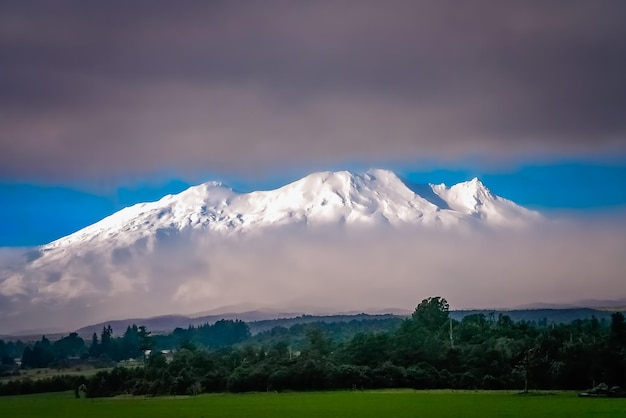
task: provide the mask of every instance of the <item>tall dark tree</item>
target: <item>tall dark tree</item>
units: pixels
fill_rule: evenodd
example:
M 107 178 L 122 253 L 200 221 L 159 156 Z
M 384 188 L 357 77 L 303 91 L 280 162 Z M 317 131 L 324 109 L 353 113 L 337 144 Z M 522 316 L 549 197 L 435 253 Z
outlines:
M 154 343 L 150 332 L 148 332 L 145 326 L 140 326 L 137 331 L 137 335 L 139 340 L 139 349 L 143 352 L 152 348 Z
M 423 300 L 416 308 L 412 315 L 412 319 L 425 328 L 431 331 L 436 331 L 440 330 L 442 326 L 446 324 L 449 319 L 449 305 L 446 299 L 441 297 L 430 297 Z
M 91 343 L 89 349 L 89 356 L 93 358 L 97 357 L 99 356 L 101 351 L 97 333 L 94 332 L 92 336 Z
M 622 312 L 616 312 L 611 315 L 611 342 L 618 345 L 626 346 L 626 322 L 624 316 Z

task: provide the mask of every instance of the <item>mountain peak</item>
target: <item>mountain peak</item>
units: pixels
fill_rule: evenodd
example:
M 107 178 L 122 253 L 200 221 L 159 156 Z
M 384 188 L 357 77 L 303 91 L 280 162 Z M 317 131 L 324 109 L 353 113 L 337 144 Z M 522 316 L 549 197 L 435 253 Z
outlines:
M 396 172 L 386 169 L 373 168 L 368 170 L 367 171 L 366 173 L 371 175 L 375 177 L 377 177 L 389 179 L 399 179 L 399 177 Z
M 477 177 L 475 177 L 470 180 L 458 183 L 452 186 L 453 187 L 463 187 L 467 189 L 472 189 L 476 190 L 487 189 L 483 182 Z
M 478 178 L 479 177 L 475 177 L 468 181 L 459 183 L 454 185 L 449 189 L 456 190 L 459 195 L 463 194 L 465 199 L 472 199 L 479 203 L 484 200 L 494 198 L 490 191 Z
M 449 204 L 450 208 L 454 210 L 495 224 L 503 225 L 512 224 L 510 225 L 523 224 L 530 220 L 534 220 L 538 219 L 538 214 L 515 204 L 514 202 L 495 195 L 482 183 L 478 177 L 474 177 L 473 179 L 448 187 L 444 184 L 436 185 L 432 186 L 434 192 Z
M 233 190 L 228 186 L 223 183 L 224 182 L 218 181 L 209 181 L 202 184 L 204 186 L 207 188 L 224 188 Z
M 401 181 L 396 173 L 390 170 L 380 169 L 373 168 L 363 172 L 343 170 L 341 171 L 325 171 L 312 173 L 295 182 L 296 183 L 303 181 L 314 181 L 322 183 L 333 182 L 337 182 L 350 183 L 358 180 L 362 182 L 381 181 Z
M 491 193 L 478 178 L 449 187 L 443 185 L 415 185 L 404 181 L 393 171 L 382 169 L 371 169 L 365 172 L 333 171 L 317 172 L 274 190 L 239 193 L 220 182 L 213 181 L 194 186 L 176 195 L 168 195 L 155 202 L 141 203 L 124 209 L 82 230 L 47 245 L 45 249 L 63 247 L 67 245 L 83 245 L 88 242 L 108 242 L 112 245 L 132 245 L 139 240 L 153 240 L 159 234 L 178 234 L 195 231 L 222 236 L 256 233 L 266 229 L 294 225 L 312 226 L 319 225 L 400 225 L 407 224 L 451 227 L 470 219 L 482 219 L 488 224 L 514 225 L 521 219 L 528 219 L 531 212 Z

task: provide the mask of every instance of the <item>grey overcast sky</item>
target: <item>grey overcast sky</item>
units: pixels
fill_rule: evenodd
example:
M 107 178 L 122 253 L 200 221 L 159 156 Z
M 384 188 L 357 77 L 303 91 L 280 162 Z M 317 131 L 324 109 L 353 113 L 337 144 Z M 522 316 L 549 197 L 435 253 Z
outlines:
M 426 159 L 448 162 L 474 156 L 492 162 L 544 158 L 626 155 L 626 3 L 622 1 L 364 1 L 115 1 L 4 1 L 0 7 L 0 179 L 32 181 L 119 177 L 163 170 L 241 172 L 351 161 L 405 163 Z

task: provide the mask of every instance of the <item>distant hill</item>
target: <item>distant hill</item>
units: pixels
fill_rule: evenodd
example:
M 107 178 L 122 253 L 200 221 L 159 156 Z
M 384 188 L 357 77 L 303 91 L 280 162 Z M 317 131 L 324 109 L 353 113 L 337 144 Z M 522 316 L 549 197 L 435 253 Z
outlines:
M 221 319 L 237 319 L 247 322 L 253 334 L 269 330 L 277 326 L 288 327 L 297 324 L 310 323 L 322 321 L 327 322 L 347 322 L 352 320 L 375 319 L 384 319 L 394 317 L 403 317 L 403 315 L 389 314 L 365 314 L 311 315 L 296 313 L 286 313 L 250 311 L 250 312 L 201 316 L 196 318 L 178 315 L 161 316 L 150 318 L 138 318 L 104 322 L 80 328 L 76 332 L 84 338 L 89 337 L 95 332 L 99 334 L 104 326 L 111 325 L 114 335 L 122 335 L 127 327 L 132 324 L 143 325 L 153 333 L 169 333 L 178 327 L 184 328 L 206 324 L 212 324 Z M 548 323 L 568 323 L 574 320 L 591 318 L 593 316 L 600 320 L 609 320 L 613 311 L 608 309 L 574 308 L 566 309 L 534 309 L 512 310 L 456 310 L 449 312 L 452 318 L 459 321 L 466 316 L 474 314 L 483 314 L 488 318 L 492 316 L 496 320 L 500 314 L 507 315 L 514 321 L 533 321 L 538 322 L 545 319 Z
M 611 314 L 619 309 L 612 310 L 604 308 L 600 309 L 584 308 L 573 308 L 559 309 L 543 308 L 541 309 L 500 310 L 465 310 L 451 311 L 450 314 L 453 319 L 460 320 L 466 316 L 474 314 L 483 314 L 488 317 L 493 316 L 496 320 L 500 314 L 507 315 L 515 322 L 522 321 L 533 321 L 538 322 L 545 319 L 548 323 L 567 323 L 579 319 L 585 319 L 595 317 L 599 320 L 610 320 Z
M 148 330 L 154 333 L 168 333 L 172 331 L 176 328 L 186 328 L 190 326 L 197 326 L 207 324 L 212 324 L 222 319 L 239 320 L 249 322 L 279 318 L 293 318 L 302 315 L 298 313 L 249 311 L 240 313 L 230 313 L 207 315 L 192 317 L 180 315 L 169 315 L 146 318 L 135 318 L 102 322 L 84 327 L 80 328 L 76 332 L 84 338 L 87 336 L 91 336 L 94 332 L 99 334 L 104 326 L 110 325 L 114 335 L 120 335 L 124 333 L 127 327 L 134 324 L 146 326 Z
M 193 317 L 179 315 L 170 315 L 147 318 L 133 318 L 103 322 L 83 327 L 75 331 L 83 338 L 91 338 L 93 333 L 100 334 L 104 326 L 111 325 L 114 335 L 122 335 L 128 326 L 135 324 L 144 326 L 154 334 L 167 334 L 179 327 L 184 328 L 206 324 L 212 324 L 222 319 L 237 319 L 247 322 L 253 335 L 280 326 L 287 328 L 293 325 L 310 323 L 323 321 L 328 323 L 339 322 L 348 322 L 353 320 L 386 319 L 395 317 L 402 318 L 408 316 L 395 313 L 358 314 L 312 315 L 299 313 L 260 311 L 248 311 L 250 312 L 218 314 Z M 544 320 L 548 323 L 568 323 L 575 320 L 595 317 L 599 320 L 610 320 L 612 313 L 617 311 L 626 312 L 626 307 L 622 306 L 596 308 L 553 308 L 498 310 L 481 309 L 471 310 L 456 310 L 450 311 L 450 316 L 454 319 L 460 321 L 466 316 L 476 314 L 484 314 L 488 319 L 492 316 L 495 321 L 499 315 L 507 315 L 514 321 L 532 321 L 539 322 Z M 39 340 L 43 334 L 52 340 L 61 338 L 70 332 L 30 332 L 13 335 L 1 335 L 0 339 L 7 341 L 20 339 L 24 341 Z

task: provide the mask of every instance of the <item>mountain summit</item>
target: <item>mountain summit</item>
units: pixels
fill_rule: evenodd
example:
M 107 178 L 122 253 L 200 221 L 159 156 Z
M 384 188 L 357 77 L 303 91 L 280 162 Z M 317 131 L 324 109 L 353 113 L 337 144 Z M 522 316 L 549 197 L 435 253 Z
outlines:
M 361 174 L 346 171 L 314 173 L 276 190 L 239 193 L 217 182 L 210 182 L 192 187 L 178 194 L 166 196 L 156 202 L 142 203 L 126 208 L 90 226 L 42 247 L 43 251 L 100 241 L 114 242 L 122 245 L 159 235 L 195 231 L 201 231 L 218 236 L 226 236 L 259 233 L 263 230 L 291 225 L 319 226 L 326 225 L 385 225 L 399 226 L 409 224 L 431 226 L 452 227 L 461 223 L 480 220 L 489 225 L 516 226 L 533 221 L 538 215 L 510 201 L 494 195 L 476 178 L 450 187 L 443 185 L 415 185 L 402 180 L 392 171 L 376 169 Z

